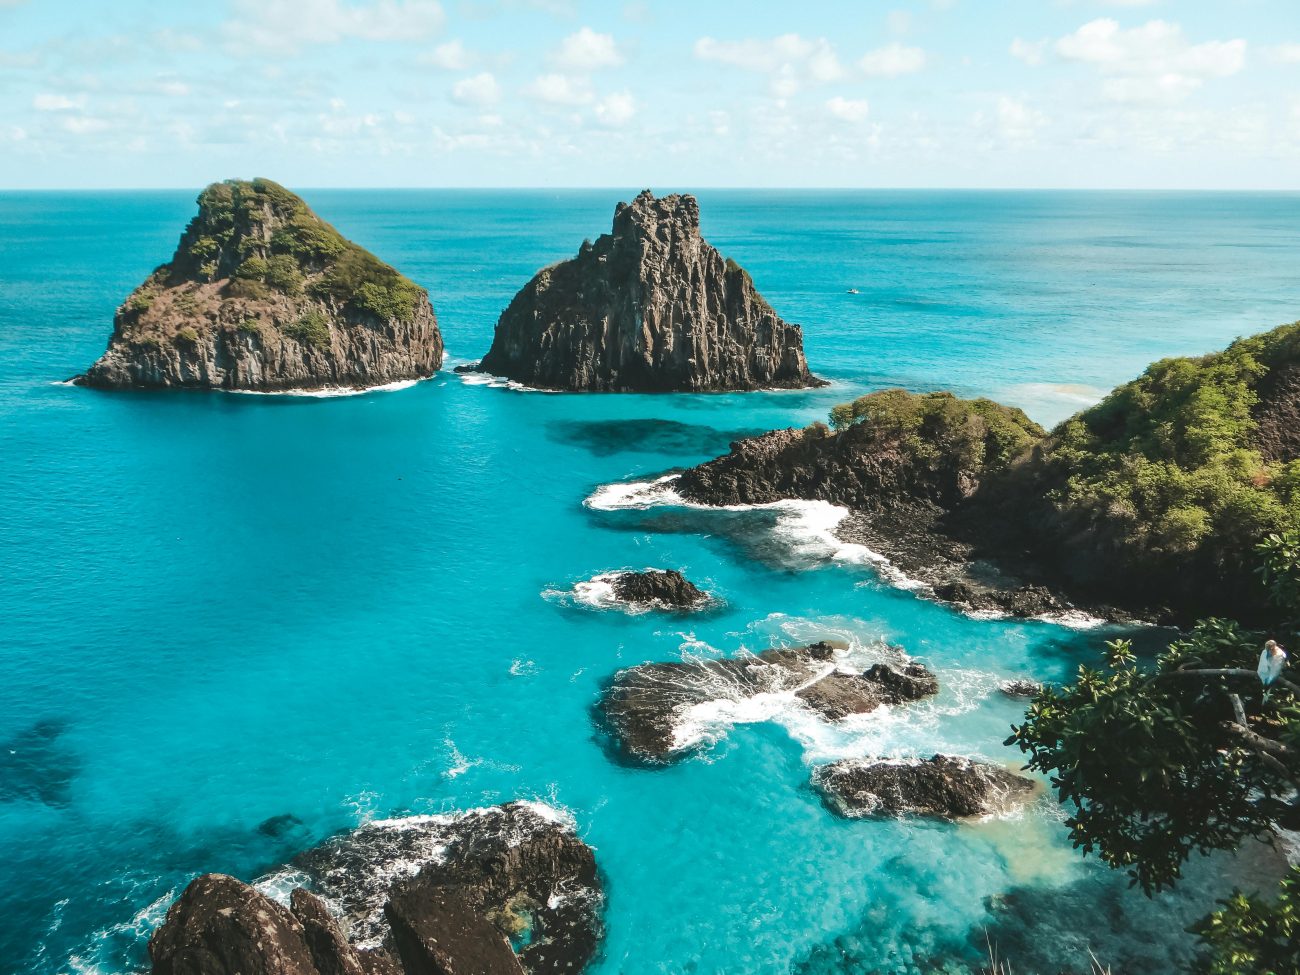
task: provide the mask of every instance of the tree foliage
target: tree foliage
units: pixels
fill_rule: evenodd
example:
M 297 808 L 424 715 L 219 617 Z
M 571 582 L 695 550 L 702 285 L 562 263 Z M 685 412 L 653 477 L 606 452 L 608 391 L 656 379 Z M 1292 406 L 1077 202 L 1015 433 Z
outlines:
M 1081 667 L 1073 684 L 1042 690 L 1008 740 L 1028 755 L 1027 767 L 1047 773 L 1066 814 L 1074 846 L 1129 874 L 1149 894 L 1176 883 L 1190 855 L 1237 848 L 1245 839 L 1270 837 L 1279 827 L 1295 828 L 1300 820 L 1300 685 L 1289 672 L 1268 687 L 1255 672 L 1262 646 L 1270 634 L 1246 629 L 1234 622 L 1210 618 L 1170 645 L 1152 666 L 1140 666 L 1128 641 L 1110 642 L 1102 667 Z M 1300 971 L 1300 928 L 1295 917 L 1300 871 L 1294 871 L 1272 904 L 1237 893 L 1195 929 L 1209 949 L 1214 975 Z M 1300 534 L 1272 534 L 1259 545 L 1260 577 L 1273 598 L 1294 612 L 1300 605 Z

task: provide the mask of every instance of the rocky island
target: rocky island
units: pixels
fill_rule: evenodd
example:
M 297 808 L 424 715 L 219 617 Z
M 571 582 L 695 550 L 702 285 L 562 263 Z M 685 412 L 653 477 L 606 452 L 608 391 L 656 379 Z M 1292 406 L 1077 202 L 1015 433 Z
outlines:
M 443 342 L 426 291 L 343 235 L 313 213 L 301 198 L 270 180 L 216 182 L 199 194 L 198 212 L 184 232 L 172 260 L 155 270 L 118 309 L 108 350 L 76 383 L 103 388 L 180 388 L 272 391 L 328 388 L 365 388 L 430 377 L 443 363 Z
M 1018 410 L 985 400 L 886 389 L 835 408 L 829 425 L 777 431 L 733 443 L 731 453 L 681 474 L 673 486 L 686 500 L 711 505 L 754 504 L 789 498 L 822 499 L 848 508 L 852 513 L 837 530 L 846 540 L 864 543 L 928 586 L 934 595 L 973 610 L 995 609 L 1028 617 L 1081 605 L 1102 615 L 1187 620 L 1211 614 L 1260 621 L 1270 613 L 1257 576 L 1255 546 L 1266 534 L 1300 528 L 1300 327 L 1299 323 L 1235 342 L 1224 351 L 1203 357 L 1164 360 L 1048 433 Z
M 708 741 L 708 730 L 697 727 L 692 710 L 719 702 L 739 702 L 761 695 L 784 695 L 830 722 L 855 714 L 867 714 L 885 705 L 921 700 L 938 692 L 938 681 L 924 666 L 907 660 L 900 648 L 889 648 L 897 663 L 877 663 L 862 673 L 843 668 L 841 658 L 846 648 L 843 644 L 823 641 L 803 647 L 781 648 L 725 659 L 644 664 L 618 672 L 598 702 L 598 712 L 624 756 L 642 764 L 661 765 L 680 760 Z
M 512 803 L 451 817 L 420 817 L 369 823 L 307 852 L 257 887 L 217 873 L 197 877 L 172 906 L 148 945 L 155 975 L 578 975 L 594 955 L 603 932 L 600 911 L 603 897 L 592 852 L 551 809 L 527 803 Z M 258 889 L 304 883 L 292 889 L 287 907 Z
M 808 371 L 800 327 L 784 322 L 756 289 L 748 273 L 701 238 L 698 202 L 690 195 L 653 196 L 648 190 L 616 209 L 611 233 L 585 243 L 574 258 L 541 270 L 514 298 L 499 319 L 491 348 L 476 368 L 532 387 L 572 391 L 633 392 L 750 390 L 825 385 Z

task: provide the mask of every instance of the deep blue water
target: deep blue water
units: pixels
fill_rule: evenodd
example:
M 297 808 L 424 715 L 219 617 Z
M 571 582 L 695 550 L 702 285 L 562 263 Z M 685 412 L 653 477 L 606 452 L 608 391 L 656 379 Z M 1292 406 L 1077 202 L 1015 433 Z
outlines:
M 810 763 L 839 755 L 965 753 L 1012 762 L 1000 743 L 1019 709 L 994 691 L 1005 677 L 1065 678 L 1108 634 L 1053 625 L 972 620 L 888 586 L 761 515 L 718 516 L 667 509 L 599 511 L 582 504 L 600 484 L 649 476 L 716 455 L 737 432 L 808 422 L 857 392 L 892 384 L 996 396 L 1051 424 L 1161 356 L 1209 351 L 1237 336 L 1300 317 L 1300 196 L 1094 193 L 766 193 L 701 192 L 705 235 L 744 265 L 783 316 L 804 325 L 809 364 L 835 384 L 819 392 L 700 396 L 553 396 L 468 384 L 448 373 L 404 391 L 334 399 L 193 394 L 111 394 L 57 385 L 103 352 L 115 306 L 172 248 L 194 205 L 187 192 L 0 194 L 0 959 L 15 972 L 128 971 L 145 965 L 143 941 L 169 901 L 195 872 L 218 869 L 251 879 L 308 844 L 369 817 L 445 811 L 530 796 L 567 808 L 597 853 L 608 886 L 608 937 L 596 973 L 912 972 L 924 956 L 981 942 L 989 902 L 1019 887 L 1043 905 L 1086 901 L 1106 879 L 1073 854 L 1049 803 L 1014 818 L 966 826 L 835 820 L 807 787 Z M 727 654 L 829 635 L 853 639 L 865 656 L 884 638 L 936 668 L 944 687 L 938 702 L 828 730 L 779 700 L 753 707 L 702 756 L 660 772 L 615 764 L 592 727 L 590 705 L 616 668 L 691 654 Z M 542 193 L 314 191 L 304 194 L 322 216 L 430 289 L 454 365 L 485 351 L 497 313 L 533 272 L 608 228 L 617 191 Z M 726 601 L 723 610 L 692 619 L 593 611 L 555 594 L 601 571 L 624 566 L 679 566 Z M 1094 936 L 1114 960 L 1162 971 L 1178 926 Z M 281 841 L 257 833 L 260 821 L 289 812 L 305 827 Z M 1088 914 L 1058 909 L 1062 953 L 1080 951 L 1069 925 Z M 1110 902 L 1116 917 L 1151 909 L 1132 894 Z

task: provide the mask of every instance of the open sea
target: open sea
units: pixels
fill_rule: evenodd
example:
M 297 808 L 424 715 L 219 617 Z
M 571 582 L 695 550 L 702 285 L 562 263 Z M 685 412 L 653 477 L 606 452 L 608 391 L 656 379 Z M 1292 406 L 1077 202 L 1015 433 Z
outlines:
M 1273 194 L 701 191 L 704 235 L 745 267 L 783 318 L 803 324 L 809 365 L 833 385 L 811 392 L 657 396 L 545 394 L 462 380 L 449 369 L 486 352 L 497 315 L 531 274 L 605 231 L 622 192 L 307 191 L 303 195 L 321 216 L 429 289 L 449 351 L 448 371 L 405 390 L 335 398 L 178 393 L 109 393 L 59 385 L 103 353 L 116 305 L 173 250 L 196 192 L 0 193 L 0 971 L 38 975 L 147 969 L 146 938 L 188 879 L 210 869 L 253 880 L 311 844 L 366 820 L 537 798 L 567 811 L 596 852 L 607 890 L 607 938 L 591 975 L 975 972 L 993 943 L 1018 974 L 1087 968 L 1089 947 L 1117 973 L 1174 971 L 1189 958 L 1184 925 L 1210 907 L 1212 881 L 1256 866 L 1210 863 L 1177 894 L 1151 901 L 1073 850 L 1050 798 L 1010 817 L 965 824 L 838 820 L 809 787 L 811 765 L 843 756 L 961 754 L 1019 764 L 1001 742 L 1024 707 L 996 691 L 1006 678 L 1065 679 L 1115 631 L 969 618 L 888 584 L 833 542 L 823 509 L 723 512 L 608 504 L 604 484 L 648 479 L 722 453 L 736 435 L 821 419 L 835 403 L 887 385 L 995 397 L 1053 425 L 1160 357 L 1211 351 L 1242 335 L 1300 318 L 1300 196 Z M 592 704 L 615 670 L 641 662 L 720 656 L 828 637 L 846 639 L 867 660 L 888 640 L 938 672 L 939 698 L 828 727 L 779 695 L 698 715 L 703 754 L 661 771 L 620 765 L 593 723 Z M 584 605 L 573 586 L 611 568 L 679 567 L 722 602 L 701 616 L 631 615 Z M 256 827 L 286 813 L 302 824 L 277 838 Z

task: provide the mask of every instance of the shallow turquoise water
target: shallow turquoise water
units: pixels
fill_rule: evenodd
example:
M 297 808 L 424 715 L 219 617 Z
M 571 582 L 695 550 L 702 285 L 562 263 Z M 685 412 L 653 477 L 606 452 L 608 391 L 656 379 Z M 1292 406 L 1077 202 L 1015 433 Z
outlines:
M 835 385 L 812 393 L 648 397 L 548 395 L 467 384 L 449 373 L 405 391 L 336 399 L 103 393 L 57 385 L 103 351 L 114 306 L 170 250 L 193 208 L 192 194 L 0 194 L 0 748 L 0 907 L 0 954 L 17 972 L 122 971 L 141 966 L 148 928 L 190 875 L 210 868 L 252 878 L 307 844 L 367 817 L 468 807 L 532 796 L 568 808 L 597 852 L 608 886 L 608 936 L 597 972 L 903 972 L 928 953 L 962 951 L 988 920 L 984 899 L 1024 886 L 1045 896 L 1095 882 L 1046 805 L 1015 819 L 971 826 L 839 822 L 806 786 L 811 762 L 841 755 L 957 752 L 1014 760 L 999 745 L 1018 709 L 994 691 L 1004 677 L 1062 678 L 1106 636 L 1053 625 L 972 620 L 888 586 L 773 527 L 771 514 L 719 515 L 662 508 L 607 512 L 582 505 L 600 484 L 650 476 L 715 455 L 739 432 L 809 421 L 860 390 L 894 384 L 1002 397 L 1049 424 L 1159 356 L 1208 351 L 1239 335 L 1300 317 L 1300 197 L 1278 195 L 701 193 L 706 235 L 747 267 L 780 313 L 804 325 L 809 363 Z M 702 757 L 659 772 L 612 762 L 589 713 L 602 684 L 620 666 L 827 636 L 899 643 L 940 673 L 940 700 L 833 732 L 778 702 L 751 712 Z M 484 352 L 497 313 L 532 272 L 605 229 L 619 193 L 317 192 L 306 197 L 326 219 L 430 288 L 454 364 Z M 726 601 L 721 611 L 690 619 L 594 612 L 552 592 L 617 566 L 679 566 Z M 288 812 L 306 827 L 279 841 L 257 834 L 256 824 Z

